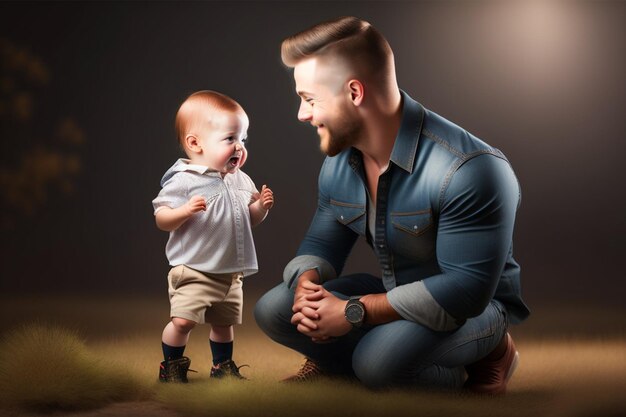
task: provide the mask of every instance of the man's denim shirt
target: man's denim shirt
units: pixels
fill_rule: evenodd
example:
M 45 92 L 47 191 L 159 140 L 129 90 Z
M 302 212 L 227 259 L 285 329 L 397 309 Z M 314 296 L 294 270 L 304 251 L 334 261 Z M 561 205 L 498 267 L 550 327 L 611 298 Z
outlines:
M 352 147 L 333 157 L 326 157 L 319 176 L 319 196 L 317 212 L 296 256 L 285 268 L 284 280 L 292 288 L 301 272 L 317 268 L 323 281 L 334 278 L 340 274 L 357 237 L 364 236 L 377 255 L 389 302 L 402 317 L 440 331 L 454 330 L 468 318 L 481 314 L 493 297 L 505 306 L 510 322 L 519 323 L 530 314 L 520 295 L 520 268 L 512 256 L 512 238 L 516 211 L 520 200 L 520 186 L 506 157 L 499 151 L 438 115 L 426 109 L 402 91 L 403 112 L 401 126 L 392 151 L 389 167 L 379 178 L 375 215 L 375 237 L 367 231 L 367 206 L 368 196 L 361 152 Z

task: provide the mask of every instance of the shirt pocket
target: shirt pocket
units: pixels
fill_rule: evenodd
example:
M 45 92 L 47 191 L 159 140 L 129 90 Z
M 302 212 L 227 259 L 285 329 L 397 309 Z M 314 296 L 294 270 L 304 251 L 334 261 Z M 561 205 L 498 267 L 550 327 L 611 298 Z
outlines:
M 408 258 L 421 261 L 425 261 L 432 258 L 435 253 L 436 230 L 430 209 L 404 213 L 400 212 L 393 212 L 390 214 L 392 226 L 390 243 L 394 252 L 398 253 Z
M 336 201 L 331 199 L 330 202 L 334 217 L 340 223 L 348 227 L 360 235 L 365 235 L 365 206 L 349 203 Z

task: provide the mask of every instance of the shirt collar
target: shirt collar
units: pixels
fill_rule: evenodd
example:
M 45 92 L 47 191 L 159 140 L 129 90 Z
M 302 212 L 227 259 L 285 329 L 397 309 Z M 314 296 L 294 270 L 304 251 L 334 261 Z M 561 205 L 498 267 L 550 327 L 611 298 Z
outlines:
M 177 172 L 191 171 L 203 175 L 205 174 L 211 176 L 220 176 L 220 173 L 217 171 L 210 170 L 207 166 L 195 164 L 191 164 L 189 159 L 183 158 L 179 158 L 176 162 L 174 166 L 172 167 L 172 171 Z
M 414 166 L 418 144 L 423 122 L 425 112 L 423 106 L 414 100 L 404 91 L 400 90 L 402 101 L 402 118 L 400 128 L 395 140 L 390 159 L 395 164 L 406 171 L 412 173 Z

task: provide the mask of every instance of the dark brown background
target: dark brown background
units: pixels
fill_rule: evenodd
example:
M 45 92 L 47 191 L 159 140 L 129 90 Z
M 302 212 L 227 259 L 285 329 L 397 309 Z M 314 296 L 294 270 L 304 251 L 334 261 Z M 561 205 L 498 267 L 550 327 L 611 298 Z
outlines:
M 249 300 L 280 281 L 283 267 L 294 254 L 315 209 L 317 176 L 322 159 L 315 130 L 296 121 L 297 104 L 291 73 L 280 64 L 279 47 L 281 39 L 321 21 L 343 15 L 354 15 L 370 21 L 385 35 L 394 49 L 400 86 L 421 103 L 506 152 L 522 184 L 523 198 L 517 221 L 514 252 L 523 269 L 523 292 L 530 306 L 552 304 L 620 305 L 624 294 L 625 208 L 623 163 L 625 147 L 626 2 L 578 1 L 351 2 L 113 3 L 0 3 L 0 38 L 3 49 L 0 86 L 2 221 L 0 289 L 3 293 L 88 293 L 165 295 L 167 264 L 163 249 L 168 236 L 155 228 L 150 200 L 158 193 L 160 176 L 179 155 L 172 128 L 175 111 L 187 94 L 199 89 L 218 89 L 242 103 L 250 118 L 250 157 L 246 169 L 259 186 L 265 183 L 273 187 L 277 202 L 268 219 L 255 232 L 261 272 L 246 281 Z M 376 273 L 376 262 L 363 242 L 356 249 L 346 271 L 366 270 Z

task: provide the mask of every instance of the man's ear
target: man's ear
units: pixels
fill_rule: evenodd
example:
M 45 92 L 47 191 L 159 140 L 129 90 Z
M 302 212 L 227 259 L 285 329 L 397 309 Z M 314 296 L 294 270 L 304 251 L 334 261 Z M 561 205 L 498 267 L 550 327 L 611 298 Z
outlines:
M 198 139 L 195 135 L 189 134 L 187 135 L 186 135 L 184 140 L 185 148 L 186 148 L 191 151 L 196 153 L 200 153 L 202 150 L 201 146 Z
M 348 87 L 350 95 L 351 100 L 355 106 L 360 106 L 364 98 L 364 86 L 359 80 L 353 79 L 348 81 Z

